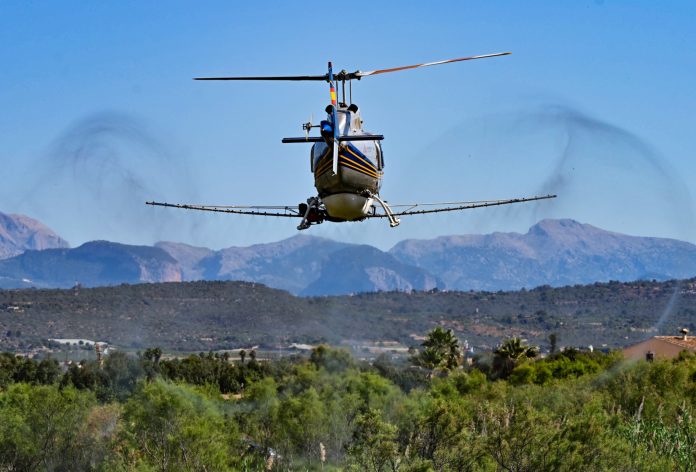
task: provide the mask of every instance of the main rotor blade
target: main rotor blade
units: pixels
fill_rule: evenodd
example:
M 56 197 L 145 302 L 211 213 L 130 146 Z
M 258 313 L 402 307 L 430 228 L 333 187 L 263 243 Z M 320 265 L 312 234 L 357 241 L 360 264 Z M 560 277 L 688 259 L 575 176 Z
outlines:
M 361 72 L 359 71 L 349 74 L 350 78 L 360 78 L 368 76 L 399 71 L 418 68 L 444 64 L 456 62 L 472 60 L 493 57 L 502 56 L 511 54 L 511 52 L 504 52 L 498 53 L 451 59 L 419 64 L 400 67 L 385 69 Z
M 220 77 L 197 77 L 193 80 L 202 80 L 241 81 L 327 81 L 327 75 L 303 75 L 301 76 L 242 76 Z
M 458 58 L 406 66 L 393 68 L 369 71 L 364 72 L 360 71 L 349 73 L 342 71 L 334 75 L 334 79 L 339 81 L 357 79 L 368 76 L 386 73 L 450 63 L 478 59 L 508 55 L 512 52 L 498 53 Z M 307 75 L 285 76 L 230 76 L 208 77 L 197 77 L 193 80 L 222 81 L 329 81 L 329 74 L 322 75 Z

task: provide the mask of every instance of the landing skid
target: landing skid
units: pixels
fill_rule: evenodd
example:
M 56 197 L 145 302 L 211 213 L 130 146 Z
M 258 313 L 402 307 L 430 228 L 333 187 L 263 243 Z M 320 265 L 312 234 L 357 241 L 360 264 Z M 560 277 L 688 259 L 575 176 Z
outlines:
M 325 220 L 334 221 L 345 221 L 331 218 L 324 207 L 322 200 L 318 196 L 307 198 L 307 204 L 303 203 L 298 206 L 298 211 L 302 218 L 301 222 L 297 227 L 298 230 L 305 230 L 309 228 L 313 225 L 320 224 Z M 396 218 L 392 210 L 388 204 L 380 198 L 377 194 L 367 193 L 365 197 L 373 199 L 379 203 L 384 211 L 384 216 L 388 218 L 390 227 L 395 227 L 400 224 L 400 220 Z M 374 216 L 375 208 L 373 205 L 372 210 L 373 215 L 365 215 L 365 219 Z
M 389 221 L 390 227 L 394 228 L 400 224 L 400 220 L 394 216 L 393 212 L 387 203 L 380 198 L 377 194 L 371 194 L 370 197 L 376 200 L 382 207 Z

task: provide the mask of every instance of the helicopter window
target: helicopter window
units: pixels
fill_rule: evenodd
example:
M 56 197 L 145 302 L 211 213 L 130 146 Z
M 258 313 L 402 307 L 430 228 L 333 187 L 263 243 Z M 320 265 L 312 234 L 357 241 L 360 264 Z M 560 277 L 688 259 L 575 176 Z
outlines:
M 377 161 L 378 169 L 381 170 L 384 168 L 383 152 L 382 151 L 381 144 L 377 141 L 376 140 L 375 145 L 377 153 Z
M 351 127 L 351 117 L 349 113 L 344 110 L 338 110 L 337 115 L 339 134 L 344 135 L 348 134 Z

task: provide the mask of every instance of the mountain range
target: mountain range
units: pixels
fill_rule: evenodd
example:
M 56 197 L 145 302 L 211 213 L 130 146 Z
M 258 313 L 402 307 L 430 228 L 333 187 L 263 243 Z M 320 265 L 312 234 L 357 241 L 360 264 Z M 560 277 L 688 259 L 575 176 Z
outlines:
M 667 238 L 637 237 L 607 231 L 568 219 L 546 219 L 532 226 L 527 233 L 494 233 L 486 235 L 445 236 L 430 240 L 404 240 L 388 252 L 404 263 L 414 265 L 440 277 L 447 288 L 462 290 L 513 290 L 544 285 L 559 286 L 592 283 L 602 281 L 664 280 L 696 276 L 696 245 Z
M 239 280 L 260 283 L 298 295 L 332 295 L 375 291 L 448 290 L 512 290 L 543 285 L 560 286 L 615 280 L 626 281 L 645 279 L 662 280 L 693 277 L 696 273 L 696 245 L 671 239 L 631 236 L 607 231 L 569 219 L 543 220 L 532 226 L 526 234 L 497 232 L 492 234 L 445 236 L 428 240 L 404 240 L 386 252 L 371 246 L 351 244 L 302 234 L 274 243 L 214 250 L 173 242 L 160 242 L 152 246 L 134 246 L 105 241 L 88 242 L 74 249 L 47 227 L 27 216 L 0 214 L 0 288 L 94 286 L 147 282 L 171 282 L 201 280 Z

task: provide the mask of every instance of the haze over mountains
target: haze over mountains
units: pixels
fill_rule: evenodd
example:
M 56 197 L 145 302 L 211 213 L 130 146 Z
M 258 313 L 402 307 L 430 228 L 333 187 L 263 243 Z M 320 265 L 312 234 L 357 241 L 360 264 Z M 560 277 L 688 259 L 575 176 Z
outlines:
M 338 242 L 302 233 L 279 242 L 245 247 L 232 247 L 216 251 L 173 242 L 161 242 L 153 246 L 133 246 L 104 241 L 89 242 L 70 250 L 67 243 L 42 224 L 27 217 L 0 214 L 0 279 L 0 288 L 37 287 L 71 287 L 77 283 L 87 286 L 113 285 L 122 283 L 165 282 L 188 280 L 240 280 L 260 283 L 301 295 L 323 295 L 396 290 L 402 291 L 439 289 L 462 290 L 511 290 L 542 285 L 560 286 L 612 280 L 625 281 L 652 279 L 690 278 L 696 275 L 696 246 L 682 241 L 660 238 L 636 237 L 610 232 L 571 220 L 542 220 L 525 233 L 495 233 L 484 235 L 445 236 L 430 240 L 404 240 L 386 252 L 370 246 Z

